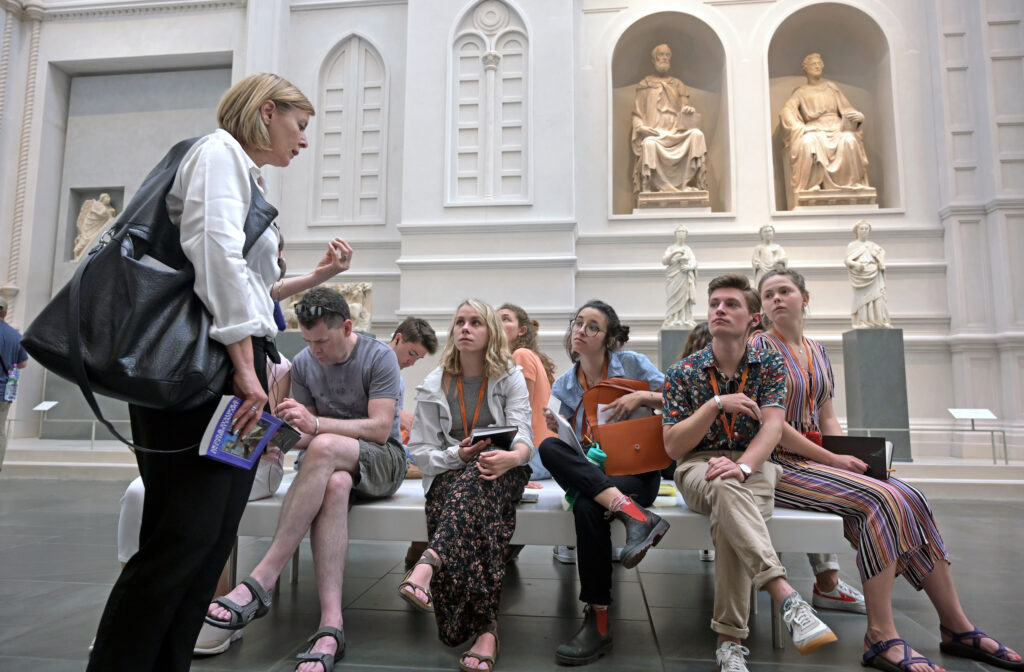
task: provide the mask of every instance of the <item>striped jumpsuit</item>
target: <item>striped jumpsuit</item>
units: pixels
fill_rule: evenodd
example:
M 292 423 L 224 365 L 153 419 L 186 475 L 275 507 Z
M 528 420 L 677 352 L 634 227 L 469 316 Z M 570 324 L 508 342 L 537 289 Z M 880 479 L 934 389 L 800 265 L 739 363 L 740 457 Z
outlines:
M 897 576 L 903 575 L 917 591 L 922 588 L 922 581 L 933 569 L 937 561 L 950 562 L 926 497 L 912 486 L 894 478 L 882 481 L 803 458 L 778 447 L 770 459 L 784 469 L 775 491 L 777 506 L 830 513 L 843 517 L 845 537 L 857 551 L 857 562 L 861 580 L 865 582 L 895 562 Z M 787 422 L 801 432 L 819 430 L 819 408 L 833 396 L 834 384 L 831 366 L 823 346 L 814 340 L 806 339 L 811 371 L 806 371 L 784 342 L 771 332 L 764 332 L 752 338 L 752 346 L 778 351 L 783 357 L 787 375 Z

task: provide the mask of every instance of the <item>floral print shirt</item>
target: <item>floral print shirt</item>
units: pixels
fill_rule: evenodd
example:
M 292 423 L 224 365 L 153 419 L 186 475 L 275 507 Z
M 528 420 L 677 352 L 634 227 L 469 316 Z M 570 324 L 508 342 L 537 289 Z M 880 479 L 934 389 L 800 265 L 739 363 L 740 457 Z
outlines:
M 724 377 L 716 367 L 711 344 L 672 366 L 665 374 L 663 425 L 673 425 L 693 415 L 700 407 L 715 395 L 709 376 L 716 376 L 720 395 L 738 392 L 743 371 L 749 371 L 742 391 L 762 408 L 771 406 L 785 408 L 786 396 L 786 374 L 782 357 L 775 351 L 753 349 L 748 345 L 739 368 L 731 379 Z M 725 450 L 744 450 L 760 429 L 760 422 L 743 414 L 737 414 L 731 438 L 722 419 L 721 411 L 694 451 Z M 734 422 L 730 415 L 727 421 Z

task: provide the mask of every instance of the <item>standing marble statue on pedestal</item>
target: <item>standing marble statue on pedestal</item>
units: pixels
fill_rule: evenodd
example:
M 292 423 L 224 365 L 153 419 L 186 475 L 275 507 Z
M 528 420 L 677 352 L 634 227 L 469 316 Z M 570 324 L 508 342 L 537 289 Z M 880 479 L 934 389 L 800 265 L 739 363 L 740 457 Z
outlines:
M 696 283 L 698 264 L 692 249 L 686 244 L 687 228 L 681 225 L 675 231 L 675 243 L 666 248 L 662 261 L 663 265 L 667 267 L 666 274 L 666 316 L 663 327 L 691 329 L 696 325 L 693 315 L 696 293 Z
M 772 225 L 766 224 L 760 228 L 759 233 L 762 242 L 754 248 L 752 259 L 752 265 L 754 273 L 753 287 L 757 288 L 762 277 L 771 270 L 785 270 L 788 266 L 788 257 L 782 246 L 774 242 L 775 229 Z
M 103 193 L 96 199 L 88 199 L 82 205 L 76 223 L 78 233 L 75 239 L 72 257 L 72 262 L 78 262 L 87 251 L 91 248 L 93 243 L 115 217 L 115 209 L 111 204 L 111 199 L 108 193 Z
M 868 161 L 861 130 L 865 116 L 853 107 L 835 83 L 822 78 L 824 64 L 820 54 L 813 53 L 804 58 L 803 67 L 807 82 L 795 90 L 779 113 L 790 176 L 791 206 L 826 205 L 875 204 L 877 197 L 876 190 L 869 185 L 867 171 Z
M 866 220 L 860 220 L 853 228 L 856 239 L 849 244 L 844 262 L 848 270 L 854 293 L 853 305 L 851 311 L 852 325 L 855 329 L 866 328 L 891 328 L 886 299 L 885 270 L 885 251 L 881 246 L 868 240 L 872 227 Z
M 700 120 L 696 111 L 689 103 L 689 93 L 682 81 L 669 75 L 672 52 L 666 44 L 660 44 L 652 50 L 652 60 L 656 73 L 646 77 L 636 85 L 634 108 L 632 114 L 631 146 L 635 158 L 633 174 L 633 188 L 637 208 L 706 206 L 710 204 L 707 191 L 705 169 L 707 147 L 704 135 L 697 127 Z

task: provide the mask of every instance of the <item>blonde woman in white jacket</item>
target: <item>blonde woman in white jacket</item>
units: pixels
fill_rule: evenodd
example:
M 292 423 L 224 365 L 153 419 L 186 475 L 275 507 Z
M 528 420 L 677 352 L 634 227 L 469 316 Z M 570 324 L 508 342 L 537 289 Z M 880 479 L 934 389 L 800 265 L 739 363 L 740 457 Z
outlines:
M 430 373 L 419 388 L 409 450 L 424 476 L 429 547 L 399 587 L 399 595 L 416 608 L 427 610 L 433 606 L 440 640 L 450 647 L 474 638 L 472 646 L 459 657 L 460 670 L 492 670 L 498 655 L 497 620 L 500 592 L 505 569 L 504 552 L 515 530 L 515 506 L 531 473 L 527 465 L 533 453 L 530 408 L 525 380 L 513 361 L 501 323 L 492 306 L 470 298 L 462 302 L 456 311 L 439 367 Z M 509 450 L 493 449 L 489 440 L 470 442 L 473 428 L 507 425 L 518 428 Z

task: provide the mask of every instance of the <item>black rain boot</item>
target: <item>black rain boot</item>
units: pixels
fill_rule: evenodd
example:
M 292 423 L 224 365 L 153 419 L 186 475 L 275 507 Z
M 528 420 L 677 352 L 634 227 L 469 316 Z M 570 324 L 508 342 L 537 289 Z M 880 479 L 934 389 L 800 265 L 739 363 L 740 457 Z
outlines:
M 584 607 L 584 619 L 582 627 L 569 641 L 559 646 L 556 650 L 555 657 L 558 664 L 573 666 L 585 665 L 595 662 L 603 655 L 611 651 L 612 647 L 612 639 L 610 631 L 610 623 L 606 634 L 602 636 L 598 629 L 596 612 L 589 604 Z
M 610 517 L 622 521 L 626 529 L 626 542 L 620 555 L 622 567 L 629 569 L 635 567 L 644 557 L 649 548 L 658 544 L 669 528 L 669 524 L 659 516 L 637 505 L 645 515 L 645 521 L 639 521 L 624 511 L 610 512 Z

